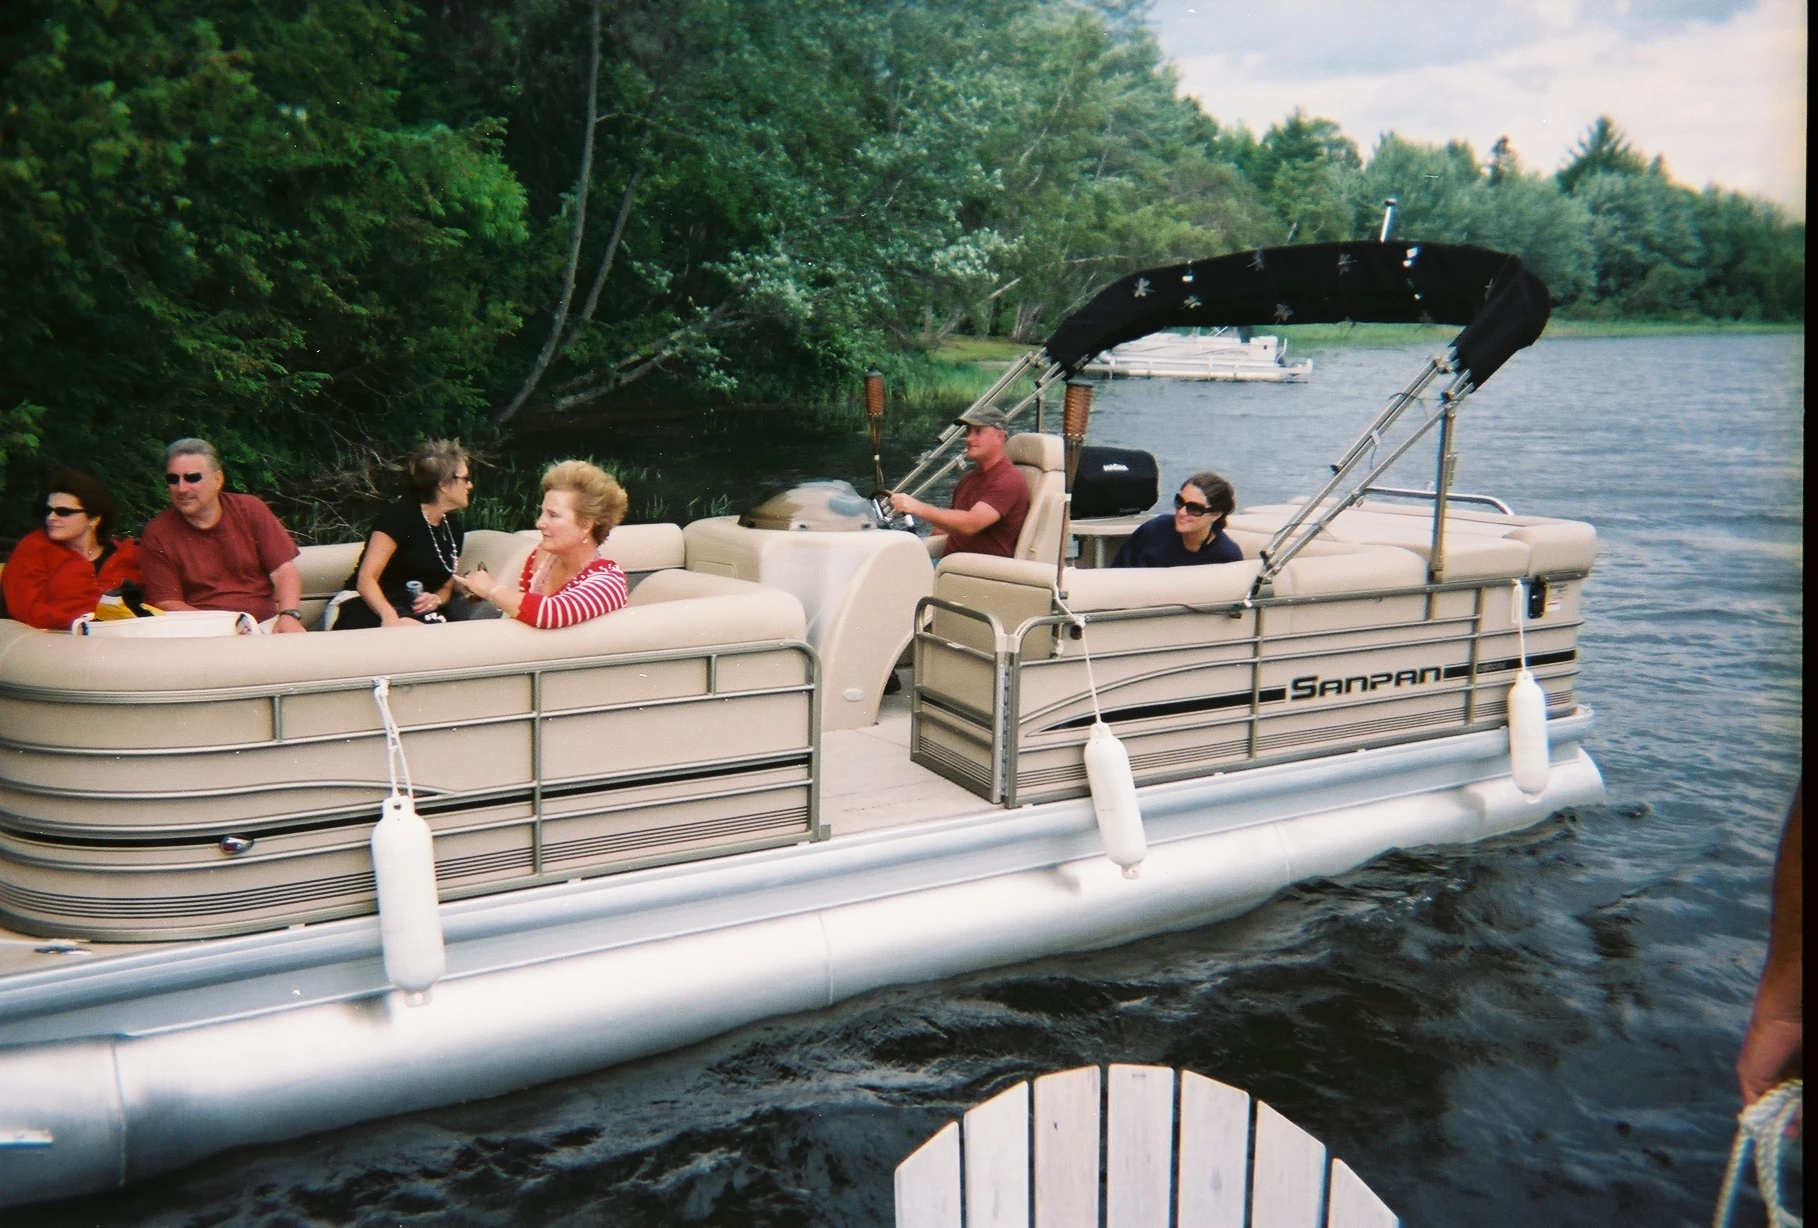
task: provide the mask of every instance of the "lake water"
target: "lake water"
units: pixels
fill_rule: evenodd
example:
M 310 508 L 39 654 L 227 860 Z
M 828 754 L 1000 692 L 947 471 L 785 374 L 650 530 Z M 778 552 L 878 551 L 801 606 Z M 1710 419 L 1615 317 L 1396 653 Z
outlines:
M 125 1192 L 16 1213 L 10 1222 L 40 1225 L 888 1225 L 894 1164 L 944 1122 L 1014 1081 L 1069 1066 L 1129 1060 L 1189 1068 L 1255 1092 L 1322 1140 L 1413 1226 L 1708 1224 L 1738 1107 L 1732 1066 L 1764 948 L 1770 861 L 1802 756 L 1803 336 L 1549 340 L 1518 356 L 1463 409 L 1458 488 L 1498 495 L 1522 511 L 1590 519 L 1601 532 L 1601 559 L 1587 588 L 1581 695 L 1599 714 L 1590 749 L 1606 776 L 1610 804 L 1558 815 L 1527 833 L 1476 847 L 1396 852 L 1341 878 L 1307 883 L 1234 922 L 1093 953 L 875 993 L 823 1012 L 757 1025 L 687 1050 L 489 1102 L 397 1119 L 216 1159 Z M 1231 476 L 1246 504 L 1308 492 L 1376 407 L 1418 369 L 1424 349 L 1318 351 L 1313 383 L 1300 387 L 1130 381 L 1099 388 L 1092 439 L 1156 450 L 1167 485 L 1206 465 Z M 670 465 L 715 447 L 696 432 L 665 427 L 567 446 Z M 862 482 L 870 459 L 858 436 L 829 443 L 795 431 L 795 442 L 826 467 L 773 474 L 779 480 L 832 471 Z M 712 497 L 716 479 L 734 509 L 749 504 L 757 454 L 737 451 L 674 501 Z M 1400 484 L 1426 485 L 1426 447 Z M 912 445 L 892 434 L 893 475 Z

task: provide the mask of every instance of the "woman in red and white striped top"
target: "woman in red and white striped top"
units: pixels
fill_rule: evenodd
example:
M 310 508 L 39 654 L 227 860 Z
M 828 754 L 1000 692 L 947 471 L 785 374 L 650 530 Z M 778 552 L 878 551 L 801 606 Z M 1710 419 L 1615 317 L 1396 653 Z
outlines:
M 527 560 L 515 587 L 499 582 L 482 568 L 456 580 L 468 591 L 497 605 L 504 615 L 538 628 L 566 627 L 613 612 L 627 604 L 628 580 L 615 562 L 597 557 L 598 546 L 624 517 L 629 499 L 614 478 L 584 461 L 566 461 L 550 467 L 542 479 L 544 498 L 537 526 L 541 542 Z

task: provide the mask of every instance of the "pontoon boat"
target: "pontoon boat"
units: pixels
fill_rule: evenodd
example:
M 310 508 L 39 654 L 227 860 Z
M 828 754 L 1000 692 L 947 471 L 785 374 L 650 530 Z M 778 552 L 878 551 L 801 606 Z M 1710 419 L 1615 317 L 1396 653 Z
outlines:
M 1088 428 L 1082 392 L 1055 433 L 1018 432 L 1008 448 L 1034 499 L 1015 556 L 931 559 L 920 537 L 888 528 L 862 496 L 822 492 L 819 517 L 620 527 L 604 545 L 636 583 L 628 609 L 563 631 L 475 621 L 431 631 L 154 639 L 63 636 L 0 621 L 0 1158 L 0 1206 L 111 1188 L 220 1151 L 509 1091 L 680 1046 L 763 1018 L 816 1009 L 870 989 L 1117 943 L 1238 914 L 1301 878 L 1340 873 L 1394 847 L 1477 840 L 1602 797 L 1602 780 L 1582 745 L 1593 718 L 1576 693 L 1581 594 L 1597 550 L 1590 525 L 1462 501 L 1450 489 L 1453 420 L 1466 396 L 1542 330 L 1546 291 L 1512 256 L 1395 241 L 1266 250 L 1131 275 L 1108 288 L 987 394 L 1016 416 L 1115 344 L 1165 328 L 1348 319 L 1466 324 L 1339 460 L 1332 481 L 1305 502 L 1249 508 L 1230 519 L 1242 563 L 1129 572 L 1092 565 L 1137 521 L 1071 521 L 1068 476 Z M 427 924 L 377 911 L 372 836 L 396 772 L 379 697 L 396 722 L 433 890 Z M 1115 842 L 1086 746 L 1102 725 L 1123 749 L 1134 799 Z M 1437 482 L 1414 506 L 1368 493 L 1418 438 L 1438 434 Z M 349 573 L 358 545 L 306 548 L 302 564 L 317 609 Z M 516 534 L 471 532 L 463 564 L 510 575 L 531 542 Z M 404 984 L 392 942 L 433 945 L 433 984 Z M 1510 732 L 1511 682 L 1532 675 L 1545 708 Z M 963 432 L 955 429 L 900 488 L 928 488 Z M 885 691 L 905 654 L 912 665 L 900 696 Z M 1037 390 L 1008 405 L 1024 374 Z

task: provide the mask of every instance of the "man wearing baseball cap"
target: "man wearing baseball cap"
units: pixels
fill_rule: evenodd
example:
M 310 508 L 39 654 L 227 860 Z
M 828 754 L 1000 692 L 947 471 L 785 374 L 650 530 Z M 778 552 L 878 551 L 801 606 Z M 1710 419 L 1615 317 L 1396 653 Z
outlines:
M 966 427 L 966 456 L 975 466 L 955 485 L 951 510 L 938 508 L 902 493 L 891 495 L 894 509 L 919 516 L 944 534 L 944 549 L 933 550 L 937 554 L 976 553 L 1011 557 L 1029 508 L 1028 484 L 1005 454 L 1008 421 L 1002 411 L 990 406 L 975 406 L 954 421 Z

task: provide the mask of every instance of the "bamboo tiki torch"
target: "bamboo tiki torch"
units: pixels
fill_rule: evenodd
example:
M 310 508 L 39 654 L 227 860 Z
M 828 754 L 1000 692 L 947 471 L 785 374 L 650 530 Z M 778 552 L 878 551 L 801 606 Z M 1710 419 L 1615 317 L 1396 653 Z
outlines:
M 1061 532 L 1057 568 L 1057 590 L 1064 599 L 1064 570 L 1070 533 L 1071 498 L 1082 447 L 1087 434 L 1093 388 L 1089 382 L 1072 380 L 1066 383 L 1064 402 L 1062 430 L 1065 452 L 1065 493 L 1063 499 Z
M 874 459 L 874 497 L 881 498 L 887 494 L 884 483 L 881 466 L 881 438 L 884 408 L 884 377 L 880 370 L 873 368 L 866 373 L 864 386 L 866 407 Z

